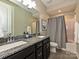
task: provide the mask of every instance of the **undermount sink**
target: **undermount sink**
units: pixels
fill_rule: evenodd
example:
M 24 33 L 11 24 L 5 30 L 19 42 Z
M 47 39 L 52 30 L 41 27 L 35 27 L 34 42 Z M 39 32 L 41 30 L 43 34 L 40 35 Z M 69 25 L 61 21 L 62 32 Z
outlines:
M 44 38 L 46 36 L 38 36 L 38 38 Z
M 13 48 L 26 44 L 28 43 L 23 41 L 19 41 L 14 43 L 13 43 L 0 46 L 0 52 L 6 51 Z

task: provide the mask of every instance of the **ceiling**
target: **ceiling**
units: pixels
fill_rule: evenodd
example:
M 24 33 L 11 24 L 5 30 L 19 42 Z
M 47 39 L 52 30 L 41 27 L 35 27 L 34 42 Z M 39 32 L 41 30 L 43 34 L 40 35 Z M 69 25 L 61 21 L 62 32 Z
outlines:
M 41 0 L 44 5 L 45 5 L 47 13 L 50 15 L 54 15 L 62 13 L 71 12 L 73 12 L 75 10 L 76 6 L 76 0 Z

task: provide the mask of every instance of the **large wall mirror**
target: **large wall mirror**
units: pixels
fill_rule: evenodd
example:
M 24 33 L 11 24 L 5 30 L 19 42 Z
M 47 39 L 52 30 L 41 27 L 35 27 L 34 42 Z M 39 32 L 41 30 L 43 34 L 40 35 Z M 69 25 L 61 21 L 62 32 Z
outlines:
M 11 33 L 11 35 L 18 36 L 16 35 L 21 35 L 24 33 L 22 32 L 27 32 L 28 31 L 27 27 L 28 28 L 31 30 L 28 32 L 33 33 L 37 33 L 38 29 L 39 28 L 36 28 L 40 26 L 36 25 L 38 22 L 38 18 L 34 17 L 31 12 L 26 11 L 26 10 L 19 6 L 14 3 L 13 3 L 8 0 L 0 0 L 0 37 L 6 36 Z

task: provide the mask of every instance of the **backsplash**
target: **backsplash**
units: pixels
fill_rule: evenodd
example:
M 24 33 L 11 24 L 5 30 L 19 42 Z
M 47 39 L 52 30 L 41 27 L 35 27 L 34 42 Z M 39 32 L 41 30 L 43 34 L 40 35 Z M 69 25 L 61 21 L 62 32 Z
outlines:
M 26 37 L 26 34 L 22 35 L 14 36 L 10 37 L 12 39 L 15 41 L 20 40 L 24 38 L 25 39 L 30 38 L 36 36 L 36 34 L 37 33 L 32 33 L 34 34 L 30 34 L 29 37 Z M 0 38 L 0 45 L 5 44 L 7 43 L 8 39 L 10 38 L 8 37 L 5 38 L 5 37 L 2 38 Z M 40 33 L 37 34 L 38 36 L 39 34 Z
M 11 39 L 15 41 L 19 39 L 25 38 L 25 35 L 21 35 L 17 36 L 13 36 L 9 38 L 9 37 L 4 38 L 6 37 L 0 38 L 0 45 L 9 43 L 11 43 L 7 41 L 10 39 Z
M 7 38 L 0 38 L 0 45 L 5 44 L 3 43 L 7 42 Z

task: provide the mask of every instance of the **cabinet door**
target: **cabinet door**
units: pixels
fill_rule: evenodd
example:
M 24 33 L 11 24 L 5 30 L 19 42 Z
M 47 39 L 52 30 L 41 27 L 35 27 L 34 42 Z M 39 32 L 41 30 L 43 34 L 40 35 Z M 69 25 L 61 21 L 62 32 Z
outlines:
M 36 56 L 37 54 L 36 59 L 42 59 L 42 47 L 37 50 L 37 53 Z
M 35 59 L 35 53 L 32 53 L 32 54 L 25 58 L 26 59 Z
M 25 55 L 21 52 L 19 52 L 17 53 L 12 55 L 6 58 L 3 59 L 24 59 L 23 55 Z
M 47 59 L 47 51 L 46 53 L 47 49 L 47 45 L 44 45 L 43 48 L 43 59 Z
M 43 59 L 48 59 L 48 58 L 50 54 L 50 40 L 49 39 L 45 39 L 47 40 L 43 41 Z
M 33 52 L 35 52 L 35 47 L 34 46 L 30 46 L 30 47 L 24 49 L 12 55 L 5 58 L 3 59 L 25 59 L 25 57 L 29 55 Z M 29 56 L 29 58 L 30 58 L 30 57 Z M 33 57 L 32 56 L 32 58 L 33 58 Z
M 47 59 L 49 57 L 50 53 L 50 43 L 47 43 Z

